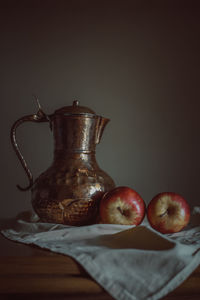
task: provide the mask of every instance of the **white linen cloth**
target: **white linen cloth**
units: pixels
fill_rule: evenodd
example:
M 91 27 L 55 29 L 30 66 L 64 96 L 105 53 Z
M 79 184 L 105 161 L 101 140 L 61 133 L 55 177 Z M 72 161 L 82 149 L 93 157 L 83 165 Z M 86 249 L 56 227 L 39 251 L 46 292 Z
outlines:
M 196 224 L 192 224 L 185 230 L 175 234 L 163 235 L 153 230 L 145 220 L 139 227 L 107 224 L 98 224 L 79 227 L 45 223 L 40 222 L 35 215 L 31 215 L 27 218 L 26 214 L 22 214 L 10 228 L 1 231 L 4 236 L 12 240 L 31 245 L 32 244 L 51 251 L 71 256 L 84 267 L 85 270 L 109 293 L 117 300 L 156 300 L 163 297 L 182 283 L 193 271 L 200 263 L 200 208 L 196 207 L 193 214 L 193 221 L 196 217 Z

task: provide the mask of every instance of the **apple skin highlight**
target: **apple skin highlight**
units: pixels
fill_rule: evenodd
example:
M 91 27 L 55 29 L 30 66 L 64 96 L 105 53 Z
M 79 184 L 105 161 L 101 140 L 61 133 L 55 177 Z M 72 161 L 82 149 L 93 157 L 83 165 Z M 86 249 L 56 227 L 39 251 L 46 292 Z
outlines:
M 102 223 L 112 224 L 131 225 L 139 225 L 142 221 L 145 215 L 145 204 L 143 200 L 139 194 L 134 190 L 128 187 L 122 186 L 124 187 L 118 187 L 106 193 L 102 198 L 100 204 L 100 217 Z
M 190 220 L 190 209 L 189 205 L 185 199 L 180 195 L 176 193 L 172 192 L 163 192 L 155 196 L 150 202 L 147 208 L 147 217 L 150 224 L 154 229 L 164 234 L 169 233 L 173 233 L 181 231 L 185 227 L 187 226 Z

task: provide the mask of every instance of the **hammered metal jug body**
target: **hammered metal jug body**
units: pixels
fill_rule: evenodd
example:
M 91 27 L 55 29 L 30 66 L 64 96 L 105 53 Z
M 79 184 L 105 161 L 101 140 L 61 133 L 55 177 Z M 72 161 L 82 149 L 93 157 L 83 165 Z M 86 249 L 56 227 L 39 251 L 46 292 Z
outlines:
M 76 226 L 95 223 L 97 220 L 99 203 L 101 198 L 104 193 L 114 188 L 115 184 L 111 177 L 98 166 L 95 154 L 96 145 L 100 142 L 101 137 L 105 127 L 109 120 L 97 115 L 91 110 L 87 108 L 79 106 L 78 102 L 74 101 L 73 105 L 61 108 L 49 116 L 45 115 L 40 106 L 37 115 L 23 117 L 14 124 L 11 130 L 11 138 L 13 146 L 29 178 L 30 182 L 28 188 L 22 188 L 18 186 L 21 190 L 31 189 L 32 195 L 32 204 L 33 208 L 43 222 L 59 223 Z M 24 159 L 19 150 L 16 140 L 16 136 L 15 132 L 18 125 L 25 121 L 49 122 L 54 138 L 54 158 L 51 166 L 34 181 Z

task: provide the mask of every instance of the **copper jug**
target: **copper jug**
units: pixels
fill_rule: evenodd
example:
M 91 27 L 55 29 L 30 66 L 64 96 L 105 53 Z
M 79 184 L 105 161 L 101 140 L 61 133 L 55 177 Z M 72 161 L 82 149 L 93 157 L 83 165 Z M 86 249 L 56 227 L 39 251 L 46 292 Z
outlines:
M 96 115 L 90 108 L 79 106 L 78 101 L 74 101 L 72 106 L 66 106 L 57 110 L 51 115 L 45 115 L 37 99 L 39 109 L 37 114 L 29 115 L 21 118 L 14 123 L 11 129 L 11 140 L 15 151 L 29 179 L 29 185 L 24 188 L 17 186 L 20 190 L 25 191 L 31 189 L 33 208 L 43 222 L 59 223 L 78 226 L 82 225 L 95 223 L 97 219 L 99 202 L 104 193 L 114 188 L 115 184 L 111 177 L 98 167 L 95 155 L 95 146 L 99 143 L 105 127 L 109 119 Z M 53 132 L 54 140 L 54 157 L 52 165 L 34 181 L 31 173 L 18 147 L 16 139 L 16 130 L 19 125 L 26 121 L 39 122 L 49 122 L 50 127 Z

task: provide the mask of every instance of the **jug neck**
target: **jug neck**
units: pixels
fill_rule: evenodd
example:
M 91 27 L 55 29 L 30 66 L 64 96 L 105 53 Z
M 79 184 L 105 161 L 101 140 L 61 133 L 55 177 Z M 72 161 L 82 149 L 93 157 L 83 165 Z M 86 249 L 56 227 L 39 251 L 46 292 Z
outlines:
M 81 161 L 88 161 L 88 159 L 94 159 L 96 154 L 95 151 L 85 151 L 65 150 L 66 149 L 61 150 L 55 149 L 54 152 L 54 162 L 57 161 L 61 161 L 63 162 L 69 159 L 73 159 L 75 160 L 77 159 Z
M 66 169 L 69 171 L 82 169 L 80 170 L 95 170 L 99 169 L 98 163 L 97 163 L 96 159 L 95 152 L 84 153 L 66 152 L 65 151 L 61 152 L 56 152 L 55 150 L 54 155 L 53 166 L 57 168 L 58 169 Z

